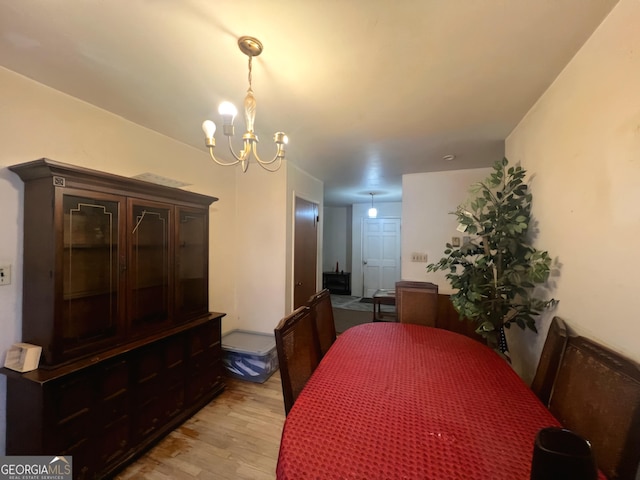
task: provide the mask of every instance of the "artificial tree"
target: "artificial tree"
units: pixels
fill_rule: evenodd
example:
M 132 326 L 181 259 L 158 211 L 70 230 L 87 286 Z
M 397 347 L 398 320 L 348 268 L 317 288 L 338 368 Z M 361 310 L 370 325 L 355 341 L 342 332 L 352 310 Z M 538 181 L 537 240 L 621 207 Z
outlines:
M 524 179 L 526 172 L 521 166 L 508 166 L 507 158 L 496 162 L 493 167 L 494 171 L 483 181 L 473 185 L 471 190 L 474 195 L 452 213 L 458 217 L 459 227 L 467 235 L 459 248 L 447 243 L 444 258 L 427 266 L 427 271 L 448 270 L 446 277 L 455 291 L 451 296 L 452 303 L 462 319 L 469 319 L 477 324 L 476 332 L 485 338 L 489 346 L 504 353 L 507 349 L 503 329 L 515 324 L 523 329 L 528 328 L 537 332 L 535 317 L 558 301 L 541 298 L 536 286 L 547 282 L 551 268 L 551 258 L 547 252 L 535 249 L 529 242 L 529 232 L 532 196 Z

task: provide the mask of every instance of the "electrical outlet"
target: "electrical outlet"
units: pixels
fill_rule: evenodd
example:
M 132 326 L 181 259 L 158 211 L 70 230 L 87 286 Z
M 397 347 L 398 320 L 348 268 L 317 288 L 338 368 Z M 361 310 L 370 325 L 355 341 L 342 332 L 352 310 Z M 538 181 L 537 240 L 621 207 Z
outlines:
M 411 261 L 413 262 L 417 262 L 426 263 L 427 261 L 427 254 L 425 253 L 413 252 L 411 255 Z
M 3 265 L 5 266 L 0 266 L 0 286 L 9 285 L 11 282 L 11 266 L 9 265 Z

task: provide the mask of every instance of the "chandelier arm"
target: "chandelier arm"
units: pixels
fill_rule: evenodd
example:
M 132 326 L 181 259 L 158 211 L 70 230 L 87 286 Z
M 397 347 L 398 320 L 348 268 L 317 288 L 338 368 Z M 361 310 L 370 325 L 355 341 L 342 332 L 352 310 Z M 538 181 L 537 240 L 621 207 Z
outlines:
M 243 140 L 244 144 L 244 148 L 242 149 L 238 155 L 234 152 L 231 140 L 231 136 L 227 136 L 229 151 L 237 161 L 228 165 L 232 165 L 248 160 L 248 157 L 251 151 L 251 147 L 246 140 Z
M 209 152 L 211 157 L 214 162 L 222 166 L 231 166 L 236 165 L 240 163 L 240 159 L 235 160 L 237 161 L 229 162 L 223 162 L 217 159 L 214 155 L 212 146 L 209 147 Z
M 273 161 L 267 162 L 259 162 L 259 165 L 264 169 L 270 172 L 276 172 L 281 166 L 282 161 L 282 157 L 277 157 L 272 160 Z M 275 165 L 277 166 L 271 166 L 275 160 L 279 160 L 279 162 Z
M 283 156 L 282 154 L 281 156 L 281 149 L 283 149 L 279 146 L 276 148 L 278 148 L 274 158 L 268 161 L 262 160 L 259 156 L 257 150 L 257 143 L 254 147 L 254 155 L 259 164 L 264 165 L 268 165 L 272 164 L 278 160 L 278 159 L 282 160 Z

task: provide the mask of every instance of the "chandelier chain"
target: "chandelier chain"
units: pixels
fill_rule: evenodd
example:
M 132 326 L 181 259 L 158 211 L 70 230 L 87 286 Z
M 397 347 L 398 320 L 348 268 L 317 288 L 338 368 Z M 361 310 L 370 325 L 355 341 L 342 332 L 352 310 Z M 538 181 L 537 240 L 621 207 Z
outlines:
M 252 56 L 249 56 L 248 59 L 248 82 L 249 86 L 248 91 L 252 91 Z

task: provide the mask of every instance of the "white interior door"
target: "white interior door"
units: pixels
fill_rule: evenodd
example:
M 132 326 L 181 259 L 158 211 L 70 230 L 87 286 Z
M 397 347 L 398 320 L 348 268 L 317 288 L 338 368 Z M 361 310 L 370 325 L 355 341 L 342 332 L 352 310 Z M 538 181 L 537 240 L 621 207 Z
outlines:
M 363 293 L 365 297 L 372 297 L 375 291 L 379 289 L 394 289 L 396 281 L 400 280 L 400 247 L 401 243 L 400 232 L 400 218 L 388 218 L 370 219 L 364 218 L 363 223 L 363 247 L 362 251 L 363 257 Z

